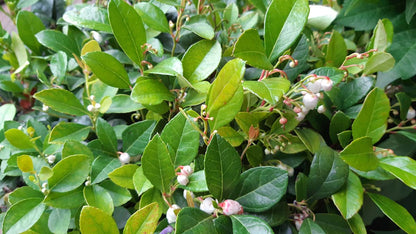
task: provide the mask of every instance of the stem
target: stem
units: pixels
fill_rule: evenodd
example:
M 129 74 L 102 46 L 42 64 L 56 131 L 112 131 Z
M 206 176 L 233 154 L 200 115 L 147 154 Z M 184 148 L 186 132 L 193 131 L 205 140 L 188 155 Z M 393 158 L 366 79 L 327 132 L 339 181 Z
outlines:
M 252 143 L 251 139 L 250 141 L 249 139 L 248 142 L 242 153 L 240 157 L 241 160 L 243 160 L 244 155 L 248 149 L 249 147 Z

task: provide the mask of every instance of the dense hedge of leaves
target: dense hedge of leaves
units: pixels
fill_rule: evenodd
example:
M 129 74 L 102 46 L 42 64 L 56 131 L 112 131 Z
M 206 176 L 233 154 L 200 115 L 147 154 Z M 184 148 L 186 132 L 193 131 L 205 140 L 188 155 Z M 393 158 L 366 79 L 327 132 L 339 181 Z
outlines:
M 416 163 L 414 159 L 416 148 L 415 92 L 416 58 L 416 3 L 411 0 L 358 0 L 318 1 L 296 0 L 235 0 L 154 0 L 139 2 L 113 0 L 73 5 L 61 0 L 6 0 L 10 17 L 16 24 L 17 32 L 0 31 L 0 102 L 1 220 L 2 233 L 184 233 L 396 233 L 401 229 L 408 233 L 416 233 L 415 215 Z

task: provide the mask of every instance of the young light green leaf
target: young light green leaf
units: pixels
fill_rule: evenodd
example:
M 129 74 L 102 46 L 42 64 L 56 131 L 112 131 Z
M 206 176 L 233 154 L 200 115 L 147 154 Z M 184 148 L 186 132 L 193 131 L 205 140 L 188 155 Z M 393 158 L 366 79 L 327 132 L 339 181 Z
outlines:
M 67 10 L 62 17 L 68 23 L 76 26 L 105 32 L 110 33 L 112 32 L 109 22 L 108 18 L 108 14 L 106 10 L 102 8 L 92 4 L 84 4 L 80 5 L 72 5 L 71 10 Z
M 41 45 L 36 38 L 35 35 L 39 32 L 45 29 L 45 27 L 42 22 L 34 13 L 27 11 L 25 11 L 21 10 L 17 15 L 16 20 L 16 24 L 19 35 L 24 44 L 31 49 L 33 53 L 38 54 L 40 54 Z
M 63 159 L 56 164 L 53 168 L 53 175 L 48 180 L 49 190 L 56 192 L 67 192 L 72 190 L 76 188 L 82 184 L 86 179 L 89 173 L 89 157 L 85 155 L 73 155 L 75 156 L 70 156 Z
M 353 173 L 349 173 L 347 182 L 342 189 L 338 192 L 332 195 L 332 199 L 335 205 L 338 209 L 345 219 L 349 219 L 353 217 L 360 209 L 363 203 L 363 195 L 364 189 L 362 185 L 358 176 Z
M 360 215 L 357 213 L 351 218 L 347 220 L 350 227 L 354 234 L 367 234 L 367 231 L 364 223 Z
M 62 89 L 47 89 L 39 92 L 34 95 L 34 97 L 56 111 L 61 112 L 67 114 L 79 116 L 86 115 L 90 114 L 87 109 L 83 106 L 75 95 L 69 91 Z
M 395 61 L 392 55 L 388 53 L 384 52 L 379 52 L 372 55 L 367 62 L 365 68 L 363 72 L 364 76 L 366 74 L 371 74 L 377 72 L 386 72 L 390 70 L 394 67 Z
M 161 32 L 165 32 L 169 33 L 170 31 L 168 22 L 164 13 L 161 9 L 150 2 L 138 2 L 138 3 L 134 5 L 135 10 L 136 10 L 142 19 L 144 23 L 153 29 Z
M 91 185 L 93 186 L 88 186 L 84 187 L 83 193 L 85 200 L 89 206 L 92 206 L 98 208 L 103 211 L 108 215 L 112 215 L 113 211 L 114 211 L 114 207 L 112 199 L 109 193 L 104 189 L 99 186 L 95 185 Z
M 175 226 L 176 232 L 179 233 L 216 233 L 213 220 L 213 216 L 206 213 L 197 208 L 186 207 L 181 209 L 177 216 L 177 220 Z
M 127 3 L 122 0 L 111 0 L 108 6 L 108 12 L 110 24 L 114 35 L 116 39 L 120 46 L 129 58 L 135 63 L 140 66 L 143 59 L 143 53 L 144 49 L 140 47 L 146 43 L 146 32 L 141 18 L 134 8 Z
M 67 141 L 71 140 L 72 141 L 82 141 L 86 139 L 87 138 L 91 128 L 92 127 L 70 122 L 59 122 L 52 130 L 49 136 L 49 143 L 56 144 L 63 144 Z
M 153 138 L 146 147 L 143 154 L 142 161 L 142 165 L 144 174 L 153 185 L 161 191 L 165 193 L 169 193 L 172 182 L 176 175 L 175 174 L 174 162 L 172 156 L 170 156 L 168 149 L 165 143 L 157 133 Z
M 133 178 L 133 176 L 138 167 L 137 165 L 133 164 L 128 164 L 123 166 L 122 166 L 109 173 L 108 176 L 114 183 L 122 187 L 130 189 L 134 189 Z
M 244 89 L 248 90 L 257 96 L 261 99 L 263 99 L 269 103 L 273 105 L 274 105 L 279 101 L 280 101 L 282 96 L 289 90 L 290 86 L 290 81 L 286 79 L 282 78 L 269 78 L 259 81 L 244 81 L 243 85 Z
M 124 89 L 128 89 L 131 87 L 128 75 L 124 67 L 117 59 L 110 55 L 106 53 L 98 51 L 90 52 L 81 57 L 92 71 L 101 81 L 110 86 L 119 88 Z
M 82 233 L 98 233 L 115 234 L 119 234 L 119 229 L 118 231 L 117 225 L 113 218 L 109 215 L 97 208 L 89 206 L 84 206 L 81 211 L 79 221 L 80 229 Z
M 188 30 L 203 38 L 208 40 L 212 40 L 214 38 L 215 34 L 214 29 L 211 25 L 206 22 L 194 22 L 196 23 L 186 24 L 182 28 Z
M 393 157 L 388 157 L 380 159 L 380 167 L 389 172 L 408 186 L 414 189 L 416 189 L 416 161 L 409 157 L 400 156 L 397 156 Z
M 58 31 L 46 29 L 39 32 L 35 35 L 40 44 L 41 44 L 51 49 L 56 52 L 62 51 L 66 53 L 69 57 L 73 57 L 73 54 L 79 56 L 80 52 L 80 50 L 78 47 L 76 42 L 70 37 Z
M 208 188 L 210 192 L 213 196 L 219 200 L 222 200 L 227 197 L 234 189 L 239 177 L 241 170 L 242 165 L 241 164 L 240 158 L 236 150 L 227 142 L 217 134 L 213 136 L 211 141 L 207 148 L 204 164 L 205 175 Z
M 127 221 L 125 227 L 122 234 L 150 233 L 153 233 L 157 227 L 158 221 L 160 217 L 159 206 L 157 203 L 152 203 L 133 213 Z
M 20 130 L 16 129 L 8 129 L 4 134 L 5 137 L 11 145 L 20 149 L 30 149 L 34 147 L 34 145 L 31 140 L 30 137 Z
M 267 223 L 261 219 L 254 216 L 248 215 L 232 215 L 231 217 L 233 230 L 233 234 L 246 233 L 256 233 L 271 234 L 275 233 L 273 231 Z
M 326 62 L 326 66 L 333 67 L 339 67 L 344 61 L 347 54 L 347 50 L 346 45 L 344 39 L 341 34 L 337 31 L 334 30 L 330 39 L 325 58 Z
M 3 129 L 4 125 L 4 122 L 9 120 L 13 120 L 14 117 L 16 113 L 16 108 L 14 104 L 2 104 L 4 105 L 0 106 L 0 129 Z
M 164 84 L 158 80 L 151 78 L 144 77 L 140 77 L 137 81 L 131 93 L 131 99 L 134 101 L 144 105 L 156 105 L 161 104 L 164 100 L 169 101 L 174 101 L 174 96 Z
M 403 230 L 407 232 L 408 233 L 415 233 L 416 231 L 416 223 L 413 217 L 412 216 L 405 208 L 389 198 L 386 197 L 382 195 L 371 193 L 367 193 L 371 199 L 380 209 L 384 214 L 388 217 Z
M 384 91 L 379 88 L 375 88 L 368 94 L 365 100 L 362 108 L 354 122 L 353 121 L 352 130 L 353 138 L 357 139 L 361 137 L 368 136 L 372 138 L 372 142 L 373 144 L 380 140 L 380 139 L 384 134 L 387 127 L 387 120 L 390 111 L 390 107 L 389 100 Z
M 54 233 L 66 233 L 70 224 L 71 218 L 71 210 L 67 209 L 65 209 L 53 208 L 52 211 L 49 216 L 48 223 L 48 228 Z
M 58 192 L 49 192 L 46 197 L 44 201 L 45 204 L 52 207 L 64 209 L 80 208 L 84 203 L 85 205 L 85 200 L 83 196 L 83 190 L 82 185 L 74 190 L 67 192 L 62 193 Z
M 265 48 L 269 61 L 273 63 L 285 51 L 294 43 L 302 31 L 305 24 L 306 24 L 309 12 L 309 5 L 307 0 L 273 0 L 267 10 L 264 23 L 265 27 Z
M 17 157 L 17 165 L 22 172 L 32 172 L 34 171 L 33 162 L 30 156 L 28 155 L 22 155 Z
M 98 138 L 102 144 L 105 150 L 109 152 L 113 152 L 115 155 L 117 151 L 117 138 L 115 132 L 113 128 L 108 122 L 101 118 L 98 118 L 96 124 L 96 133 Z
M 379 20 L 376 27 L 374 28 L 372 38 L 371 36 L 370 42 L 367 46 L 367 50 L 373 49 L 377 49 L 378 52 L 383 52 L 389 47 L 392 42 L 393 38 L 393 25 L 389 19 L 386 18 L 382 20 Z
M 152 183 L 147 179 L 143 172 L 143 167 L 139 167 L 133 176 L 133 183 L 136 191 L 139 196 L 140 196 L 145 192 L 153 187 Z
M 310 5 L 310 12 L 308 18 L 308 23 L 307 21 L 308 26 L 310 26 L 319 30 L 324 30 L 334 21 L 338 14 L 338 12 L 332 8 L 328 6 L 320 5 Z
M 135 102 L 131 99 L 129 95 L 123 94 L 118 94 L 111 98 L 112 102 L 109 108 L 106 112 L 107 113 L 127 113 L 139 110 L 146 108 L 145 107 L 139 103 Z
M 10 207 L 4 217 L 2 224 L 2 231 L 7 234 L 21 233 L 29 229 L 39 220 L 46 207 L 42 202 L 42 199 L 34 198 L 30 198 L 21 201 L 17 203 Z
M 361 171 L 368 171 L 375 170 L 378 166 L 378 160 L 373 149 L 372 139 L 369 137 L 362 137 L 357 139 L 356 139 L 347 146 L 345 148 L 341 153 L 340 151 L 340 156 L 346 163 L 355 168 Z

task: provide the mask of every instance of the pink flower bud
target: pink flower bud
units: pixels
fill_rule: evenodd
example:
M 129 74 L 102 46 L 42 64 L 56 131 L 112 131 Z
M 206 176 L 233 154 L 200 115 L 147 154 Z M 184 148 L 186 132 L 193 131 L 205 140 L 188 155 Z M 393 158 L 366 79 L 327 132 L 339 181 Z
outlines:
M 212 214 L 213 213 L 215 209 L 213 205 L 213 198 L 209 197 L 205 199 L 204 199 L 201 204 L 200 207 L 201 210 L 208 214 Z
M 193 173 L 193 171 L 192 166 L 191 168 L 188 164 L 188 166 L 180 166 L 178 167 L 182 170 L 181 171 L 180 173 L 184 175 L 189 176 Z
M 228 199 L 223 202 L 218 204 L 223 210 L 223 213 L 228 216 L 236 214 L 242 214 L 243 212 L 243 208 L 238 202 L 233 200 Z
M 186 186 L 189 182 L 189 180 L 187 176 L 182 174 L 180 175 L 178 175 L 177 178 L 179 184 Z
M 286 124 L 288 120 L 284 117 L 283 117 L 279 119 L 279 123 L 282 125 L 285 125 Z

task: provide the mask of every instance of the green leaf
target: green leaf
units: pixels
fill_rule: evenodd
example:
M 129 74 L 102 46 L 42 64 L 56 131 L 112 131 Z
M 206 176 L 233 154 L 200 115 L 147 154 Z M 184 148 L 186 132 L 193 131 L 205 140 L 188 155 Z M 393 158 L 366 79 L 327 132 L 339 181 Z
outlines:
M 126 188 L 121 187 L 117 185 L 110 180 L 105 180 L 99 184 L 99 186 L 105 189 L 110 195 L 113 203 L 115 207 L 123 205 L 129 201 L 130 201 L 132 197 L 130 191 Z
M 89 206 L 92 206 L 98 208 L 106 213 L 106 214 L 110 215 L 114 212 L 114 207 L 112 199 L 109 193 L 104 189 L 99 186 L 95 185 L 91 185 L 93 186 L 88 186 L 84 187 L 83 193 L 85 200 Z
M 183 56 L 182 61 L 184 75 L 191 83 L 195 83 L 203 80 L 207 78 L 217 67 L 221 59 L 222 50 L 221 49 L 221 45 L 216 41 L 201 40 L 189 47 L 189 48 Z
M 341 111 L 337 111 L 333 116 L 330 123 L 329 130 L 329 134 L 332 142 L 334 143 L 338 142 L 338 140 L 337 135 L 342 132 L 350 128 L 351 124 L 351 119 L 347 116 Z
M 325 232 L 320 226 L 309 218 L 308 218 L 304 220 L 303 220 L 302 224 L 299 230 L 299 234 L 320 234 L 320 233 L 324 234 Z
M 401 120 L 405 120 L 407 119 L 407 115 L 409 108 L 411 105 L 411 97 L 409 96 L 404 92 L 399 92 L 395 94 L 395 96 L 397 99 L 400 105 L 400 118 Z
M 175 225 L 176 233 L 187 233 L 191 234 L 206 233 L 216 233 L 213 220 L 213 216 L 204 212 L 197 208 L 186 207 L 181 209 L 177 216 L 177 220 Z
M 222 68 L 214 82 L 212 84 L 206 100 L 207 106 L 207 113 L 208 115 L 212 112 L 219 109 L 230 101 L 234 95 L 237 90 L 242 79 L 245 71 L 245 63 L 240 59 L 235 59 L 230 61 Z
M 373 31 L 373 35 L 371 38 L 370 42 L 367 46 L 367 50 L 373 49 L 377 49 L 378 52 L 384 52 L 391 44 L 393 40 L 393 25 L 390 20 L 386 19 L 382 19 L 384 20 L 379 20 L 376 27 L 375 27 Z
M 265 48 L 269 61 L 273 63 L 285 51 L 291 47 L 302 31 L 307 21 L 309 10 L 309 5 L 307 0 L 273 0 L 267 10 L 264 23 L 265 27 Z
M 208 190 L 205 173 L 205 171 L 203 170 L 192 173 L 189 177 L 188 176 L 189 182 L 186 186 L 180 185 L 178 187 L 194 192 L 207 192 Z
M 16 113 L 16 108 L 14 104 L 2 104 L 4 105 L 0 106 L 0 129 L 3 129 L 4 125 L 4 122 L 9 120 L 13 120 L 14 117 Z
M 26 49 L 23 42 L 18 35 L 14 32 L 12 32 L 11 37 L 11 48 L 14 53 L 15 58 L 17 59 L 18 65 L 18 66 L 14 73 L 17 73 L 22 71 L 29 65 L 28 56 Z
M 214 225 L 216 229 L 218 234 L 225 234 L 232 233 L 232 222 L 230 217 L 223 215 L 220 216 L 214 220 Z
M 17 15 L 16 20 L 16 24 L 19 35 L 19 36 L 26 46 L 29 47 L 32 52 L 36 54 L 40 54 L 41 45 L 36 38 L 35 35 L 39 32 L 45 29 L 45 27 L 40 19 L 33 13 L 29 11 L 25 11 L 21 10 Z
M 52 211 L 49 216 L 48 223 L 48 228 L 54 233 L 66 233 L 70 224 L 71 218 L 71 212 L 69 209 L 65 209 L 53 208 Z
M 357 139 L 364 136 L 368 136 L 372 138 L 372 142 L 373 144 L 380 140 L 380 139 L 384 134 L 387 127 L 387 120 L 390 111 L 390 107 L 389 100 L 384 91 L 378 88 L 374 88 L 368 95 L 365 100 L 362 108 L 357 117 L 353 123 L 352 128 L 353 138 Z
M 145 71 L 144 74 L 157 74 L 161 75 L 178 76 L 182 76 L 183 74 L 182 62 L 176 57 L 172 57 L 166 59 L 159 63 L 153 68 Z
M 38 176 L 41 181 L 45 181 L 49 179 L 53 174 L 53 172 L 51 168 L 46 166 L 43 166 L 39 172 Z
M 168 148 L 159 135 L 157 133 L 153 138 L 146 147 L 143 154 L 142 161 L 142 165 L 144 174 L 153 185 L 157 188 L 164 193 L 168 193 L 173 180 L 176 177 L 173 159 L 169 154 Z
M 269 5 L 271 1 L 272 0 L 250 0 L 249 2 L 253 4 L 253 5 L 264 13 L 266 13 L 267 8 Z
M 386 74 L 389 76 L 392 76 L 397 78 L 399 77 L 404 80 L 412 78 L 416 74 L 416 70 L 408 68 L 413 68 L 413 62 L 416 57 L 416 43 L 414 39 L 416 35 L 416 28 L 410 28 L 409 30 L 405 30 L 400 32 L 394 33 L 393 39 L 394 43 L 392 43 L 388 51 L 394 58 L 396 62 L 395 68 Z
M 366 66 L 363 72 L 363 74 L 371 74 L 377 72 L 386 72 L 390 70 L 394 67 L 395 61 L 392 55 L 388 53 L 383 52 L 380 52 L 373 54 L 369 59 L 366 64 Z
M 360 215 L 357 213 L 351 218 L 347 220 L 350 227 L 353 232 L 353 233 L 358 234 L 365 234 L 367 233 L 365 225 Z
M 408 186 L 414 189 L 416 189 L 416 161 L 409 157 L 396 156 L 394 157 L 387 157 L 380 159 L 380 167 L 389 172 Z
M 7 212 L 2 223 L 2 231 L 6 234 L 10 234 L 19 233 L 23 232 L 27 230 L 39 220 L 46 207 L 42 202 L 42 199 L 34 198 L 29 198 L 31 199 L 26 199 L 19 202 L 10 207 Z
M 62 51 L 66 53 L 69 57 L 73 57 L 73 53 L 74 54 L 78 57 L 80 53 L 80 49 L 78 47 L 76 42 L 70 37 L 58 31 L 46 29 L 39 32 L 35 35 L 40 44 L 41 44 L 51 49 L 56 52 Z
M 75 156 L 70 156 L 63 159 L 56 164 L 53 168 L 53 175 L 48 180 L 49 190 L 56 192 L 67 192 L 72 190 L 83 184 L 87 177 L 89 173 L 89 157 L 85 155 L 73 155 Z
M 140 2 L 136 4 L 135 3 L 134 7 L 142 19 L 144 23 L 153 29 L 161 32 L 165 32 L 169 33 L 170 31 L 168 22 L 164 13 L 161 9 L 149 2 Z
M 234 147 L 239 147 L 237 146 L 241 145 L 244 140 L 244 138 L 241 134 L 231 127 L 229 126 L 223 126 L 217 130 L 217 133 L 226 140 Z
M 145 50 L 140 47 L 146 43 L 146 32 L 141 18 L 134 8 L 125 2 L 121 0 L 111 0 L 108 6 L 108 12 L 110 24 L 114 35 L 116 39 L 120 46 L 129 58 L 135 63 L 140 66 L 143 59 L 143 51 Z
M 34 147 L 34 145 L 32 142 L 30 137 L 20 130 L 16 129 L 8 129 L 4 134 L 4 135 L 11 145 L 20 149 L 30 149 Z
M 33 172 L 34 170 L 33 163 L 31 157 L 28 155 L 22 155 L 17 157 L 17 165 L 22 172 Z
M 352 232 L 351 231 L 345 219 L 338 215 L 331 213 L 320 213 L 315 215 L 315 222 L 323 229 L 325 233 L 334 233 L 345 234 L 349 234 Z
M 108 176 L 114 183 L 122 187 L 124 187 L 130 189 L 134 189 L 133 178 L 133 176 L 138 167 L 137 165 L 133 164 L 127 164 L 115 169 L 115 170 L 109 173 Z
M 248 90 L 255 95 L 261 99 L 263 99 L 272 105 L 276 105 L 281 99 L 284 94 L 289 90 L 290 86 L 290 81 L 284 78 L 267 78 L 269 79 L 264 79 L 260 81 L 244 81 L 243 85 L 244 89 Z
M 161 104 L 164 100 L 169 101 L 174 101 L 174 96 L 164 84 L 158 80 L 151 78 L 144 77 L 140 77 L 137 81 L 131 93 L 131 99 L 134 101 L 144 105 L 156 105 Z
M 208 40 L 212 40 L 214 38 L 215 34 L 214 29 L 211 25 L 206 22 L 193 22 L 195 23 L 185 24 L 182 28 L 190 31 L 203 38 Z
M 77 154 L 84 154 L 90 157 L 91 159 L 94 158 L 93 154 L 87 146 L 78 141 L 66 141 L 63 147 L 62 152 L 62 158 Z
M 93 162 L 91 168 L 91 183 L 94 184 L 98 183 L 108 178 L 108 174 L 117 168 L 121 166 L 121 165 L 120 161 L 116 158 L 112 158 L 103 156 L 98 156 Z
M 74 190 L 72 190 L 68 192 L 63 193 L 55 192 L 49 192 L 44 201 L 45 204 L 52 207 L 65 209 L 80 208 L 85 202 L 85 200 L 83 196 L 83 190 L 82 185 Z
M 345 148 L 341 153 L 340 151 L 340 156 L 346 163 L 355 168 L 361 171 L 368 171 L 375 170 L 378 166 L 378 160 L 374 152 L 372 143 L 372 139 L 369 137 L 362 137 L 357 139 L 352 142 L 347 146 Z
M 61 79 L 65 77 L 66 72 L 68 63 L 67 55 L 64 52 L 60 51 L 58 52 L 52 56 L 50 63 L 50 69 L 53 75 L 56 77 Z
M 119 234 L 119 229 L 118 231 L 117 225 L 113 218 L 109 215 L 97 208 L 89 206 L 84 206 L 81 211 L 79 221 L 80 229 L 81 233 L 98 233 L 115 234 Z
M 326 66 L 333 67 L 339 67 L 344 61 L 347 54 L 347 50 L 346 45 L 344 39 L 341 34 L 337 31 L 334 30 L 330 39 L 327 50 L 325 58 L 326 62 Z
M 319 151 L 322 145 L 326 145 L 325 141 L 320 134 L 312 130 L 307 128 L 302 128 L 304 129 L 295 129 L 295 133 L 304 144 L 308 150 L 312 153 L 315 153 Z
M 338 87 L 334 87 L 331 91 L 327 93 L 336 106 L 340 109 L 345 110 L 355 104 L 363 98 L 369 92 L 373 85 L 373 79 L 369 77 L 359 77 L 347 83 L 341 83 Z
M 59 122 L 52 130 L 50 134 L 48 139 L 49 143 L 56 144 L 63 144 L 68 141 L 82 141 L 86 139 L 92 127 L 70 122 Z
M 362 185 L 358 176 L 353 173 L 349 173 L 347 182 L 342 189 L 338 192 L 332 195 L 332 199 L 334 203 L 342 215 L 345 219 L 349 219 L 353 217 L 360 209 L 363 203 L 363 195 L 364 189 Z
M 163 213 L 167 214 L 166 213 L 166 212 L 168 209 L 169 208 L 164 200 L 160 191 L 161 190 L 159 190 L 155 188 L 151 188 L 142 195 L 140 200 L 139 207 L 142 208 L 152 203 L 157 202 L 159 206 L 159 215 L 161 215 Z
M 266 211 L 280 201 L 280 200 L 286 193 L 288 181 L 288 176 L 287 171 L 274 167 L 257 167 L 248 170 L 241 174 L 237 185 L 231 195 L 231 197 L 242 205 L 245 211 L 254 212 L 259 212 Z
M 307 25 L 316 29 L 320 30 L 324 30 L 329 26 L 330 26 L 337 16 L 338 12 L 329 6 L 319 5 L 310 5 L 310 13 L 308 17 L 308 20 Z
M 129 95 L 123 94 L 118 94 L 111 98 L 112 102 L 109 108 L 106 112 L 107 113 L 127 113 L 146 108 L 144 106 L 132 100 Z
M 194 128 L 192 123 L 182 113 L 178 113 L 174 118 L 170 120 L 168 124 L 164 128 L 161 134 L 161 138 L 167 145 L 172 151 L 175 155 L 174 162 L 174 166 L 177 167 L 181 165 L 188 165 L 196 156 L 198 152 L 199 144 L 199 132 Z
M 101 81 L 110 86 L 119 88 L 124 89 L 128 89 L 131 87 L 128 75 L 124 67 L 117 59 L 110 55 L 106 53 L 98 51 L 93 52 L 89 52 L 81 57 L 92 71 Z
M 103 31 L 108 33 L 112 33 L 108 18 L 108 14 L 106 10 L 95 5 L 85 4 L 80 4 L 78 5 L 72 5 L 71 10 L 66 11 L 62 16 L 64 20 L 70 24 L 80 27 L 101 31 Z
M 233 231 L 234 234 L 240 234 L 259 233 L 266 234 L 270 233 L 270 234 L 274 233 L 273 231 L 267 223 L 261 219 L 253 216 L 247 215 L 232 215 L 231 218 L 232 223 Z
M 96 124 L 96 133 L 98 138 L 102 144 L 104 149 L 115 154 L 116 154 L 117 150 L 117 138 L 115 132 L 113 128 L 108 122 L 101 118 L 98 118 Z
M 44 198 L 44 194 L 39 191 L 35 190 L 28 186 L 24 186 L 16 189 L 12 192 L 9 195 L 9 201 L 12 205 L 18 202 L 26 199 L 37 198 L 42 199 Z
M 210 143 L 207 148 L 205 157 L 204 166 L 206 181 L 210 192 L 213 196 L 219 200 L 222 200 L 227 197 L 233 190 L 235 186 L 238 181 L 241 170 L 242 165 L 241 164 L 240 158 L 236 150 L 227 142 L 223 138 L 216 134 L 212 138 Z
M 406 0 L 406 6 L 405 11 L 406 21 L 409 25 L 413 17 L 416 13 L 416 4 L 415 2 L 410 0 Z
M 403 230 L 407 232 L 408 233 L 415 233 L 416 231 L 416 223 L 413 217 L 412 216 L 405 208 L 394 201 L 382 195 L 371 193 L 367 193 L 371 199 L 380 209 L 384 214 L 388 217 Z
M 152 183 L 147 179 L 143 172 L 143 167 L 139 167 L 133 176 L 133 181 L 135 189 L 138 195 L 140 196 L 145 192 L 153 187 Z
M 307 193 L 308 191 L 308 200 L 315 200 L 323 198 L 333 194 L 340 190 L 347 180 L 348 176 L 349 169 L 347 164 L 342 161 L 338 156 L 337 152 L 326 146 L 320 149 L 315 155 L 312 162 L 309 175 L 308 182 Z
M 158 221 L 160 217 L 159 207 L 157 203 L 152 203 L 133 213 L 127 221 L 122 234 L 150 233 L 153 233 L 157 227 Z
M 124 130 L 122 134 L 123 146 L 123 152 L 126 152 L 133 156 L 135 156 L 143 153 L 146 146 L 150 140 L 153 131 L 156 125 L 156 122 L 152 120 L 144 120 L 146 121 L 141 121 L 133 124 L 129 126 Z
M 69 91 L 62 89 L 47 89 L 39 92 L 34 95 L 34 97 L 56 111 L 61 112 L 67 114 L 79 116 L 86 115 L 90 114 L 87 109 L 83 106 L 74 94 Z
M 344 71 L 334 67 L 320 67 L 318 68 L 313 70 L 308 73 L 309 74 L 314 74 L 320 76 L 326 76 L 330 78 L 332 80 L 334 85 L 337 84 L 343 80 L 344 76 Z

